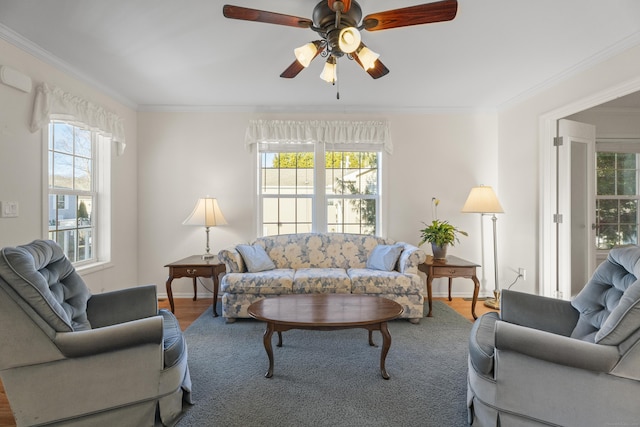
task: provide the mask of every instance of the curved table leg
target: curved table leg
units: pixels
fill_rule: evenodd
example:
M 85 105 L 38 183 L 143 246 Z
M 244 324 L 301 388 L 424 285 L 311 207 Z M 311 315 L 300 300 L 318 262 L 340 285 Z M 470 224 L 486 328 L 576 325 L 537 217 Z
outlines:
M 368 332 L 369 340 L 369 345 L 371 346 L 375 346 L 375 344 L 372 337 L 373 332 L 370 328 Z
M 278 341 L 277 345 L 278 347 L 282 347 L 282 332 L 280 331 L 277 332 L 278 336 Z
M 383 339 L 383 344 L 381 352 L 380 364 L 380 368 L 381 372 L 383 378 L 387 380 L 390 378 L 389 374 L 387 373 L 385 365 L 386 357 L 390 348 L 391 342 L 391 336 L 388 330 L 387 322 L 382 322 L 380 325 L 380 329 Z
M 263 340 L 264 346 L 268 356 L 269 362 L 269 366 L 268 371 L 265 375 L 266 378 L 271 378 L 273 375 L 274 360 L 273 353 L 272 345 L 271 341 L 274 330 L 274 323 L 267 323 L 266 329 L 264 333 Z
M 480 285 L 478 278 L 475 275 L 471 277 L 474 283 L 474 292 L 472 302 L 472 315 L 474 319 L 477 319 L 477 316 L 475 312 L 475 309 L 478 297 Z

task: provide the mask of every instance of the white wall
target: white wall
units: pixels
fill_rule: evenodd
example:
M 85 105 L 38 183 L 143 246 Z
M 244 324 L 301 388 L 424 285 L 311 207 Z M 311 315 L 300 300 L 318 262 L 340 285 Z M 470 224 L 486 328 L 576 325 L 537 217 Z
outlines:
M 8 66 L 31 77 L 35 86 L 42 82 L 61 87 L 65 91 L 84 98 L 120 115 L 124 119 L 127 144 L 125 155 L 112 159 L 113 225 L 112 239 L 114 250 L 112 255 L 113 267 L 83 276 L 93 293 L 137 284 L 137 250 L 136 227 L 137 216 L 136 197 L 137 192 L 136 171 L 136 138 L 137 130 L 136 113 L 77 80 L 40 61 L 10 44 L 0 39 L 0 65 Z M 34 91 L 28 94 L 0 83 L 0 201 L 19 201 L 19 218 L 0 218 L 0 247 L 11 246 L 27 243 L 38 238 L 47 238 L 42 233 L 44 223 L 43 212 L 43 197 L 44 173 L 42 132 L 31 133 L 28 128 L 33 107 Z
M 207 195 L 216 197 L 229 224 L 211 229 L 212 252 L 255 238 L 255 153 L 247 151 L 244 146 L 244 136 L 249 119 L 314 119 L 339 120 L 386 119 L 390 122 L 394 153 L 383 159 L 387 182 L 385 190 L 389 208 L 386 220 L 386 237 L 418 244 L 422 221 L 431 221 L 431 198 L 435 196 L 441 200 L 438 215 L 471 234 L 449 252 L 480 263 L 479 216 L 459 213 L 471 187 L 482 183 L 497 186 L 497 122 L 495 113 L 425 114 L 324 114 L 186 113 L 140 112 L 138 125 L 139 221 L 139 282 L 164 283 L 168 271 L 163 265 L 190 255 L 203 253 L 205 243 L 205 233 L 203 228 L 180 225 L 193 208 L 198 198 Z M 173 294 L 192 295 L 190 279 L 176 279 L 173 283 Z M 471 295 L 472 282 L 466 279 L 455 279 L 453 293 Z M 434 294 L 445 292 L 445 280 L 434 281 Z
M 568 117 L 568 119 L 596 126 L 596 137 L 601 138 L 640 138 L 640 110 L 627 108 L 626 109 L 618 108 L 600 108 L 596 107 L 591 109 L 580 112 Z

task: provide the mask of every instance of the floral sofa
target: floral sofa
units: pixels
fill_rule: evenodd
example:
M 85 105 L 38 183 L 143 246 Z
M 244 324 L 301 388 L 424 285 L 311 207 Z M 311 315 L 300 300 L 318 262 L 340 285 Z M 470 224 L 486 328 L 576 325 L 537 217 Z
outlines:
M 347 293 L 377 295 L 397 302 L 405 308 L 401 316 L 416 324 L 423 317 L 424 289 L 423 279 L 418 275 L 418 265 L 425 261 L 426 254 L 416 246 L 368 235 L 325 233 L 305 233 L 263 237 L 257 239 L 250 245 L 241 245 L 220 251 L 218 257 L 226 266 L 227 273 L 223 277 L 220 285 L 223 317 L 229 323 L 236 319 L 250 317 L 246 309 L 255 301 L 284 294 L 309 293 Z M 248 272 L 245 253 L 241 254 L 242 249 L 258 250 L 269 259 L 264 260 L 270 265 L 262 271 Z M 374 255 L 392 249 L 398 260 L 390 258 L 385 254 L 385 262 L 389 269 L 380 269 L 379 262 L 375 262 Z M 251 268 L 254 260 L 248 259 Z

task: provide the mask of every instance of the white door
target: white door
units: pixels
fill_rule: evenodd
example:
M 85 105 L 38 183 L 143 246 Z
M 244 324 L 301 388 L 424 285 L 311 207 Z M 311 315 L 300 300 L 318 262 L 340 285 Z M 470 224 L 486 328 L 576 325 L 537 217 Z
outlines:
M 595 126 L 563 119 L 558 121 L 558 137 L 556 145 L 557 155 L 557 169 L 556 216 L 554 220 L 556 224 L 557 251 L 556 266 L 556 294 L 558 298 L 569 299 L 580 291 L 594 271 L 596 263 L 595 256 Z

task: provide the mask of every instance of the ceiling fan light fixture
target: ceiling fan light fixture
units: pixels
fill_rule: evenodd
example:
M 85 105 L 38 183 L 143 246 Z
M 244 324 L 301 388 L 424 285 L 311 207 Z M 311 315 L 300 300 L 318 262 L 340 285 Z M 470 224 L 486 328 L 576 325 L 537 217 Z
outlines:
M 321 73 L 320 78 L 328 83 L 334 84 L 337 80 L 336 67 L 336 60 L 334 56 L 330 56 L 327 60 Z
M 298 62 L 304 67 L 308 67 L 317 54 L 318 48 L 315 43 L 311 42 L 304 45 L 294 49 L 294 54 Z
M 341 51 L 348 54 L 355 52 L 360 45 L 361 41 L 361 35 L 357 28 L 353 27 L 347 27 L 340 30 L 338 41 L 338 44 Z
M 364 47 L 357 52 L 358 58 L 362 64 L 363 68 L 366 70 L 373 68 L 376 62 L 380 55 L 366 47 Z

